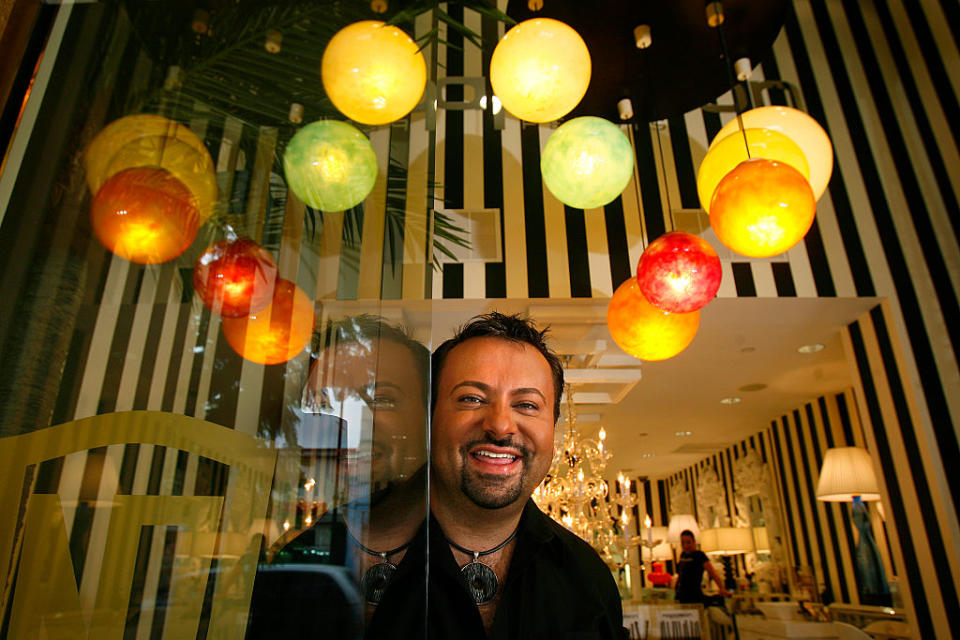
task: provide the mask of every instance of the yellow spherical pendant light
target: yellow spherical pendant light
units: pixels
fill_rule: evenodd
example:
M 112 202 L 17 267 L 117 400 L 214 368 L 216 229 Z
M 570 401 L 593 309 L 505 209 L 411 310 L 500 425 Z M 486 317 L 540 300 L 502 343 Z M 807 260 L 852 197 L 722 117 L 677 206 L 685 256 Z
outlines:
M 115 120 L 102 129 L 86 147 L 83 154 L 83 162 L 89 189 L 94 196 L 107 180 L 119 172 L 138 167 L 164 168 L 185 185 L 194 197 L 200 225 L 210 217 L 217 201 L 217 186 L 213 163 L 204 144 L 188 127 L 162 116 L 150 114 L 135 114 Z
M 324 89 L 334 105 L 347 117 L 357 122 L 372 125 L 386 124 L 404 117 L 417 105 L 424 91 L 426 80 L 426 67 L 423 55 L 411 37 L 397 27 L 378 21 L 361 21 L 347 26 L 335 34 L 324 51 L 321 63 L 321 73 Z
M 609 302 L 607 313 L 607 324 L 612 338 L 623 351 L 632 356 L 647 361 L 658 361 L 672 358 L 688 347 L 695 337 L 699 324 L 700 310 L 687 313 L 670 313 L 657 308 L 644 298 L 636 278 L 632 277 L 619 286 Z
M 819 199 L 825 191 L 832 173 L 833 163 L 833 154 L 831 141 L 823 127 L 813 118 L 806 113 L 794 108 L 783 106 L 765 106 L 746 111 L 742 114 L 743 128 L 762 128 L 776 131 L 788 136 L 801 148 L 806 157 L 810 170 L 809 178 L 815 199 Z M 740 132 L 738 124 L 734 118 L 723 127 L 710 145 L 710 150 L 726 138 Z
M 713 194 L 710 212 L 710 223 L 719 240 L 732 251 L 748 257 L 761 258 L 774 256 L 789 250 L 802 239 L 811 226 L 815 216 L 816 205 L 809 182 L 800 172 L 784 163 L 760 158 L 755 158 L 741 163 L 722 180 Z
M 718 184 L 731 170 L 747 159 L 747 143 L 749 143 L 750 157 L 774 160 L 788 164 L 806 177 L 809 177 L 809 169 L 806 157 L 801 148 L 785 134 L 769 129 L 748 129 L 743 132 L 737 130 L 735 135 L 730 135 L 710 148 L 700 166 L 697 176 L 697 189 L 702 207 L 709 213 L 713 194 Z
M 626 187 L 632 175 L 634 163 L 633 151 L 627 138 L 617 126 L 604 119 L 592 116 L 584 116 L 567 121 L 552 133 L 541 155 L 541 171 L 544 183 L 556 198 L 569 206 L 584 209 L 600 207 L 613 201 Z
M 496 46 L 490 62 L 490 77 L 493 93 L 498 96 L 504 108 L 519 119 L 539 123 L 555 121 L 568 113 L 582 100 L 589 84 L 591 72 L 590 54 L 583 40 L 575 30 L 562 22 L 547 18 L 535 18 L 519 23 L 509 30 Z
M 202 153 L 198 152 L 193 145 L 178 139 L 161 136 L 145 136 L 130 141 L 118 149 L 108 164 L 106 173 L 111 176 L 125 169 L 137 167 L 159 167 L 165 169 L 184 184 L 195 198 L 199 219 L 201 225 L 211 216 L 217 201 L 218 189 L 212 159 L 205 149 Z

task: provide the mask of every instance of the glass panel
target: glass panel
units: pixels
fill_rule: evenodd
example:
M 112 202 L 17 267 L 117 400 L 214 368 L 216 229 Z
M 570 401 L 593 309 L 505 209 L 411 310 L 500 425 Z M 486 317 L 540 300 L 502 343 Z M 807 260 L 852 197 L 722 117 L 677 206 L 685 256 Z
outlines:
M 413 338 L 400 327 L 412 310 L 382 297 L 399 298 L 404 223 L 427 229 L 404 201 L 408 175 L 427 185 L 426 167 L 394 166 L 397 145 L 410 144 L 388 127 L 365 128 L 379 176 L 370 196 L 346 212 L 312 209 L 286 188 L 284 152 L 302 123 L 293 102 L 300 103 L 306 122 L 336 115 L 321 89 L 318 62 L 326 41 L 341 26 L 369 15 L 366 3 L 335 15 L 328 4 L 275 2 L 215 3 L 219 12 L 194 11 L 194 2 L 46 3 L 40 11 L 36 65 L 0 179 L 0 282 L 5 298 L 0 316 L 0 351 L 5 368 L 0 389 L 0 637 L 95 638 L 272 638 L 289 631 L 330 639 L 355 638 L 396 622 L 374 606 L 407 552 L 425 553 L 426 481 L 430 314 L 419 309 Z M 407 570 L 401 582 L 408 619 L 423 627 L 427 575 Z M 265 45 L 270 25 L 287 25 L 283 57 Z M 414 210 L 426 217 L 426 188 Z

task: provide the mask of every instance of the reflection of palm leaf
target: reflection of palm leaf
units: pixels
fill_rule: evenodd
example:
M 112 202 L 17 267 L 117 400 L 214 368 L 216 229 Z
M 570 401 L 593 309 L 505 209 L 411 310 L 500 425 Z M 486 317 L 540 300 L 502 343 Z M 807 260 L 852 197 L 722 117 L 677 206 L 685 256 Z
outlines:
M 406 168 L 392 158 L 387 180 L 385 219 L 385 233 L 387 245 L 387 259 L 394 269 L 402 262 L 403 254 L 402 242 L 406 212 L 406 195 L 407 181 Z M 271 250 L 279 250 L 286 207 L 286 190 L 279 175 L 273 173 L 271 177 L 271 190 L 264 222 L 262 245 Z M 448 245 L 455 245 L 466 248 L 471 246 L 466 230 L 454 224 L 450 218 L 441 212 L 431 209 L 433 216 L 433 263 L 439 264 L 439 252 L 451 258 L 456 259 Z M 344 249 L 359 250 L 362 235 L 364 204 L 362 203 L 344 212 L 342 240 Z M 305 211 L 304 222 L 308 236 L 314 241 L 323 224 L 324 212 L 307 206 Z M 440 190 L 437 183 L 430 181 L 427 187 L 435 192 Z
M 304 105 L 304 115 L 307 121 L 338 114 L 323 91 L 319 71 L 324 45 L 341 26 L 364 16 L 351 4 L 352 11 L 346 12 L 340 2 L 329 6 L 295 2 L 260 8 L 243 5 L 214 14 L 210 26 L 211 35 L 202 37 L 181 65 L 180 77 L 166 89 L 144 97 L 145 107 L 161 100 L 175 118 L 188 117 L 198 102 L 214 113 L 230 115 L 248 124 L 274 126 L 289 125 L 288 116 L 291 104 L 295 102 Z M 265 50 L 264 43 L 268 29 L 275 29 L 283 33 L 282 50 L 275 55 Z
M 197 36 L 187 30 L 181 42 L 168 43 L 168 33 L 185 33 L 183 28 L 173 28 L 170 14 L 183 15 L 185 10 L 171 12 L 168 3 L 146 3 L 139 0 L 128 0 L 127 7 L 138 34 L 158 55 L 158 63 L 180 66 L 179 78 L 162 89 L 140 96 L 139 106 L 144 109 L 162 104 L 175 119 L 187 121 L 197 116 L 197 102 L 204 106 L 203 118 L 211 112 L 230 115 L 249 125 L 284 126 L 292 130 L 288 117 L 291 103 L 303 104 L 305 121 L 340 116 L 323 91 L 320 75 L 322 55 L 327 42 L 342 26 L 364 19 L 384 19 L 372 12 L 367 2 L 318 2 L 314 0 L 290 0 L 265 6 L 261 1 L 241 0 L 212 13 L 207 35 Z M 416 16 L 436 11 L 436 19 L 482 48 L 481 36 L 450 16 L 441 6 L 439 0 L 417 0 L 405 3 L 387 21 L 411 30 Z M 514 21 L 484 0 L 462 0 L 462 5 L 483 15 L 509 23 Z M 270 53 L 264 48 L 268 30 L 277 30 L 283 35 L 280 53 Z M 440 41 L 440 30 L 434 29 L 417 39 L 422 46 Z
M 229 116 L 252 128 L 265 126 L 278 128 L 275 168 L 281 166 L 282 150 L 298 127 L 289 121 L 291 103 L 304 105 L 303 119 L 308 122 L 326 117 L 342 117 L 325 95 L 319 73 L 324 49 L 331 37 L 346 24 L 365 19 L 385 19 L 371 12 L 368 2 L 318 2 L 314 0 L 290 0 L 273 4 L 255 0 L 224 1 L 210 16 L 208 34 L 198 35 L 181 27 L 192 11 L 193 3 L 146 3 L 139 0 L 127 0 L 126 7 L 138 35 L 153 53 L 159 66 L 178 66 L 180 74 L 164 87 L 134 96 L 132 111 L 159 111 L 181 122 Z M 407 178 L 405 169 L 392 160 L 387 178 L 386 241 L 388 261 L 396 268 L 402 260 Z M 388 22 L 411 30 L 415 19 L 424 13 L 435 12 L 434 27 L 441 22 L 480 48 L 483 44 L 481 36 L 453 18 L 441 6 L 439 0 L 416 0 L 390 3 L 399 9 L 387 17 Z M 449 218 L 432 210 L 433 261 L 437 265 L 440 253 L 453 259 L 452 245 L 470 247 L 465 230 L 454 225 Z M 267 246 L 280 243 L 285 202 L 271 196 L 264 224 L 263 240 Z M 344 213 L 344 240 L 347 246 L 358 246 L 363 214 L 361 205 Z M 508 24 L 514 22 L 486 0 L 461 0 L 464 7 Z M 309 236 L 314 237 L 324 214 L 308 207 L 304 218 Z M 280 53 L 269 53 L 264 46 L 268 29 L 283 33 Z M 417 39 L 421 47 L 441 42 L 439 28 L 435 28 Z M 170 41 L 170 33 L 181 34 L 178 41 Z M 432 193 L 437 185 L 427 185 Z

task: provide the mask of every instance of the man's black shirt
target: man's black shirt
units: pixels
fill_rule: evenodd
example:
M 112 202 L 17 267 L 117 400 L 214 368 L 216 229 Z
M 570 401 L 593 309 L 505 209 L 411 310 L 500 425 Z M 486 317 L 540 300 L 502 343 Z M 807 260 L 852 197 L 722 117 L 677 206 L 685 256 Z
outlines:
M 460 569 L 437 521 L 432 516 L 420 526 L 362 636 L 370 640 L 487 640 L 619 640 L 628 636 L 622 625 L 622 608 L 617 586 L 609 569 L 589 545 L 542 513 L 530 499 L 522 513 L 515 547 L 505 581 L 500 584 L 501 593 L 489 637 L 485 632 L 480 614 L 460 576 Z M 354 608 L 344 602 L 334 606 L 339 616 L 320 613 L 331 609 L 313 601 L 310 574 L 293 575 L 281 582 L 262 570 L 255 586 L 247 638 L 274 637 L 280 627 L 286 632 L 309 632 L 319 638 L 355 638 L 360 621 L 346 612 Z M 324 536 L 339 553 L 321 555 L 323 563 L 342 564 L 343 548 L 335 542 L 343 539 L 342 524 L 333 522 L 334 531 Z M 297 538 L 299 554 L 310 555 L 304 544 L 319 533 L 316 526 Z M 300 625 L 296 631 L 289 625 Z
M 610 571 L 589 545 L 542 513 L 531 500 L 524 506 L 515 547 L 489 636 L 492 640 L 570 640 L 577 639 L 618 640 L 627 636 L 622 626 L 622 607 L 616 584 Z M 367 629 L 366 638 L 429 638 L 433 640 L 486 640 L 486 636 L 478 609 L 460 578 L 460 570 L 436 520 L 432 518 L 417 534 L 429 538 L 428 561 L 424 556 L 425 545 L 414 540 Z M 424 599 L 423 578 L 427 565 L 429 569 L 428 600 Z

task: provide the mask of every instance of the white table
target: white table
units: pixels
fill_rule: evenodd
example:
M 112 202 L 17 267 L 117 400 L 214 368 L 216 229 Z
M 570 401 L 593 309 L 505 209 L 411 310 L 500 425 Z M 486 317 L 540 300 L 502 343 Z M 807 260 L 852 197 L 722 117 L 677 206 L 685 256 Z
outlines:
M 777 640 L 782 639 L 805 640 L 838 639 L 832 623 L 822 622 L 783 620 L 768 619 L 760 616 L 738 616 L 736 622 L 739 633 L 740 640 Z

